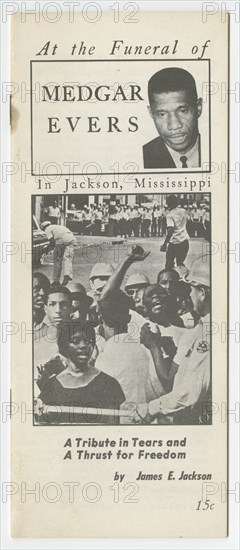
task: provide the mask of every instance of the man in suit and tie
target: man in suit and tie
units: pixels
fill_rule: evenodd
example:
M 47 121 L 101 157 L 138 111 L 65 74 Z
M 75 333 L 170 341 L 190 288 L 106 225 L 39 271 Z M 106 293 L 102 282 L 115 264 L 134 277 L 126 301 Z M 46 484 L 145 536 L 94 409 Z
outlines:
M 159 135 L 158 137 L 152 140 L 143 146 L 143 152 L 144 168 L 156 169 L 157 168 L 175 168 L 180 169 L 201 167 L 201 151 L 200 136 L 198 128 L 198 119 L 201 115 L 202 111 L 202 99 L 198 98 L 195 80 L 189 72 L 180 68 L 166 68 L 155 73 L 149 80 L 148 87 L 149 104 L 148 109 Z

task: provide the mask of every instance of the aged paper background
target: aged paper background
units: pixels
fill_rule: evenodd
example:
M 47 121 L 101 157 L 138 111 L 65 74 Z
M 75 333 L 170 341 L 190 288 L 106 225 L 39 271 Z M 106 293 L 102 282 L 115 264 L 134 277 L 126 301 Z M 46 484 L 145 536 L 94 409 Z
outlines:
M 12 98 L 13 111 L 12 160 L 18 164 L 19 169 L 12 179 L 12 241 L 20 246 L 12 261 L 12 319 L 19 329 L 13 340 L 12 353 L 12 401 L 19 406 L 19 411 L 12 416 L 12 481 L 19 485 L 19 492 L 12 497 L 12 535 L 17 537 L 222 537 L 227 535 L 227 507 L 220 490 L 227 478 L 227 424 L 220 411 L 227 398 L 227 346 L 219 328 L 227 321 L 227 265 L 223 250 L 227 248 L 227 209 L 228 193 L 227 178 L 222 178 L 219 166 L 227 161 L 227 102 L 218 91 L 211 96 L 211 147 L 215 173 L 211 173 L 211 187 L 203 191 L 211 191 L 212 211 L 212 240 L 215 245 L 215 252 L 212 257 L 212 320 L 216 329 L 212 339 L 212 376 L 213 398 L 216 408 L 212 426 L 132 426 L 105 427 L 101 426 L 37 427 L 32 422 L 32 334 L 31 254 L 26 254 L 26 249 L 31 251 L 31 195 L 41 193 L 30 171 L 31 162 L 30 113 L 30 94 L 24 95 L 24 84 L 30 89 L 30 61 L 39 59 L 36 55 L 50 39 L 52 45 L 58 42 L 59 48 L 56 59 L 70 60 L 69 50 L 73 43 L 83 41 L 87 44 L 96 46 L 97 54 L 90 59 L 107 59 L 113 40 L 121 39 L 127 44 L 172 44 L 179 38 L 179 53 L 175 56 L 163 56 L 177 63 L 178 59 L 196 59 L 191 50 L 196 43 L 201 48 L 206 41 L 210 40 L 206 57 L 211 59 L 211 78 L 216 90 L 221 88 L 221 83 L 227 83 L 228 26 L 216 15 L 203 24 L 201 14 L 145 14 L 141 13 L 137 24 L 114 23 L 111 14 L 105 15 L 95 24 L 89 24 L 80 16 L 71 24 L 65 16 L 53 25 L 43 20 L 37 24 L 30 15 L 24 23 L 18 15 L 13 17 L 12 36 L 12 80 L 18 84 L 19 90 Z M 187 459 L 183 462 L 129 460 L 93 461 L 63 460 L 65 452 L 64 444 L 69 437 L 88 437 L 116 439 L 138 437 L 145 440 L 158 439 L 187 439 Z M 114 502 L 112 489 L 115 471 L 125 474 L 125 484 L 135 482 L 139 471 L 164 474 L 173 468 L 180 475 L 182 470 L 212 473 L 212 482 L 216 491 L 212 501 L 216 504 L 211 511 L 195 511 L 202 496 L 202 481 L 178 481 L 140 482 L 136 502 L 124 502 L 125 495 L 131 492 L 129 487 L 124 490 L 120 487 L 119 502 Z M 141 145 L 156 135 L 146 114 L 147 131 L 129 143 L 130 153 L 126 160 L 140 163 L 139 153 L 134 153 L 132 148 L 141 149 Z M 89 483 L 97 483 L 101 488 L 101 496 L 95 503 L 83 498 L 82 488 Z M 43 498 L 44 487 L 52 482 L 61 488 L 61 496 L 54 504 Z M 40 502 L 33 496 L 26 496 L 25 503 L 20 488 L 25 486 L 31 490 L 40 484 L 41 491 Z M 69 502 L 69 491 L 65 483 L 79 483 L 74 502 Z M 38 155 L 48 163 L 52 154 L 45 158 L 46 144 L 38 140 Z M 60 179 L 49 192 L 62 194 L 64 186 L 64 178 Z M 120 176 L 123 194 L 134 192 L 130 183 Z M 60 150 L 71 157 L 71 145 L 66 138 L 61 144 Z M 124 162 L 121 149 L 129 136 L 119 139 L 119 157 L 112 161 Z M 188 179 L 206 179 L 206 175 L 200 173 Z M 109 158 L 99 158 L 95 161 L 104 166 Z M 25 176 L 20 172 L 25 162 L 29 171 Z M 143 77 L 147 83 L 150 72 L 148 67 Z M 70 105 L 69 115 L 79 109 Z M 141 55 L 141 62 L 153 57 Z M 129 82 L 135 80 L 129 68 Z M 49 80 L 55 81 L 49 68 Z M 117 54 L 114 61 L 125 57 Z M 157 62 L 154 56 L 154 72 Z M 106 114 L 110 108 L 106 102 Z M 161 174 L 162 181 L 167 175 Z M 170 189 L 160 189 L 166 193 Z

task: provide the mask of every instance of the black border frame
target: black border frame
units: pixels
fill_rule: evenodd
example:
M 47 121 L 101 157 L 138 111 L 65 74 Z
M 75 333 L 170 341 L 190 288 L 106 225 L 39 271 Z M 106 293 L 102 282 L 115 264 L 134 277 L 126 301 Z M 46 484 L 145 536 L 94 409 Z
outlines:
M 119 424 L 112 424 L 76 423 L 59 423 L 55 424 L 51 423 L 41 424 L 34 423 L 34 346 L 33 313 L 33 277 L 34 273 L 33 254 L 31 266 L 32 274 L 31 280 L 32 284 L 31 300 L 32 314 L 32 412 L 33 410 L 32 419 L 32 427 L 58 427 L 67 426 L 70 428 L 79 426 L 106 427 L 119 427 Z M 211 400 L 213 395 L 212 380 L 212 330 L 210 336 L 210 374 L 211 396 Z M 211 286 L 210 315 L 210 322 L 212 322 L 212 256 L 210 252 L 210 282 Z M 212 201 L 211 192 L 201 193 L 203 194 L 207 194 L 209 198 L 210 210 L 210 235 L 212 236 Z M 179 426 L 190 426 L 194 427 L 203 426 L 208 428 L 213 426 L 213 416 L 212 418 L 211 424 L 191 424 L 173 425 L 174 427 Z M 33 198 L 39 196 L 46 196 L 41 194 L 31 194 L 31 227 L 32 229 L 33 203 Z M 164 426 L 168 427 L 171 425 L 149 424 L 140 424 L 140 426 L 156 426 L 159 428 Z M 59 196 L 63 195 L 63 193 L 49 193 L 47 196 Z M 87 194 L 89 196 L 96 195 L 96 193 L 74 193 L 77 195 Z M 131 423 L 120 425 L 126 427 L 134 427 L 135 425 Z M 33 231 L 31 230 L 31 250 L 33 247 Z M 171 193 L 150 193 L 153 195 L 166 195 Z M 136 195 L 136 193 L 121 193 L 123 195 Z M 190 192 L 185 192 L 183 193 L 173 193 L 177 195 L 188 194 Z M 109 193 L 101 193 L 101 195 L 109 195 Z M 112 195 L 119 195 L 120 193 L 112 193 Z M 212 238 L 210 243 L 212 242 Z

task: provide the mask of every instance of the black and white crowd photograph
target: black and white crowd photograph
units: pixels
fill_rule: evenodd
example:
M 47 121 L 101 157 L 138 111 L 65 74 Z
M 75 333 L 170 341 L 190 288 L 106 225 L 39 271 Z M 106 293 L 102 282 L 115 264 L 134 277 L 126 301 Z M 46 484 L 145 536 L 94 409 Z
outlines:
M 170 194 L 87 195 L 32 195 L 33 351 L 34 425 L 92 424 L 201 425 L 211 424 L 210 408 L 211 392 L 211 207 L 210 193 Z

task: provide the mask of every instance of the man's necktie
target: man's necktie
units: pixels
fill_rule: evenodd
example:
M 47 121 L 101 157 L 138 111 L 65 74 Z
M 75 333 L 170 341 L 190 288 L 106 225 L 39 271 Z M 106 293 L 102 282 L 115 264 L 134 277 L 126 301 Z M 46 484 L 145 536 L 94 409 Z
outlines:
M 180 160 L 182 163 L 182 168 L 186 168 L 188 167 L 187 162 L 187 158 L 186 156 L 182 156 L 181 155 Z
M 187 162 L 187 156 L 186 158 L 184 154 L 181 158 L 180 156 L 180 160 L 182 164 L 182 168 L 186 168 L 188 167 Z

